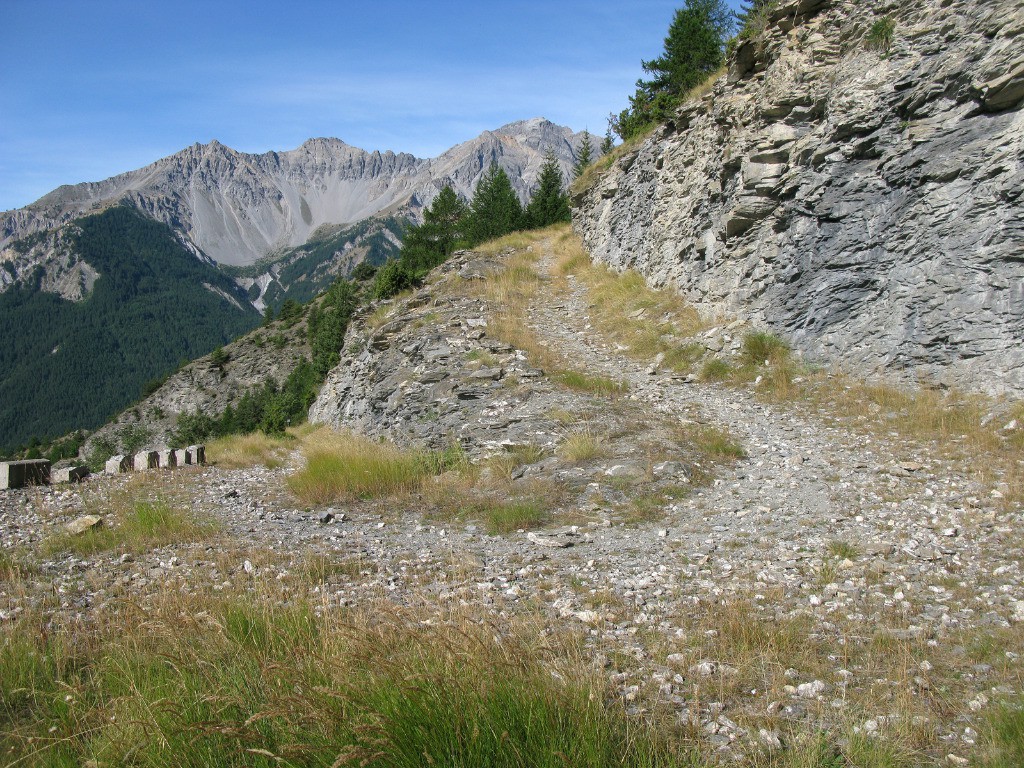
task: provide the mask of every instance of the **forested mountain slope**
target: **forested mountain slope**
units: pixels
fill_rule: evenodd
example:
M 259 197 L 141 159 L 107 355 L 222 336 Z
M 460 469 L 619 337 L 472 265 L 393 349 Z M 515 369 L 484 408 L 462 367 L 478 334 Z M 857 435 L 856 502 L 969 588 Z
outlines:
M 236 283 L 186 248 L 169 228 L 128 207 L 115 207 L 75 222 L 63 245 L 89 269 L 91 283 L 78 302 L 43 289 L 43 268 L 37 268 L 35 279 L 0 293 L 0 332 L 6 340 L 0 351 L 0 447 L 9 448 L 33 438 L 54 437 L 75 428 L 94 428 L 139 396 L 147 381 L 165 374 L 179 363 L 202 355 L 258 324 L 261 318 Z

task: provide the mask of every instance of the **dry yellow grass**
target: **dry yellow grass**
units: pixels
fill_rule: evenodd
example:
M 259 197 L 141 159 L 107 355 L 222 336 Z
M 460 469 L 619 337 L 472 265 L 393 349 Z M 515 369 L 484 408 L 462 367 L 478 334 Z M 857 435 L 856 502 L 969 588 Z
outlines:
M 558 273 L 563 279 L 571 275 L 586 288 L 588 301 L 594 306 L 591 320 L 595 329 L 611 342 L 624 346 L 630 356 L 647 361 L 662 353 L 665 366 L 683 372 L 700 363 L 701 379 L 743 386 L 754 384 L 757 395 L 779 403 L 812 403 L 824 417 L 839 419 L 857 431 L 882 435 L 892 433 L 908 440 L 928 443 L 949 456 L 963 460 L 979 478 L 1000 492 L 1008 505 L 1024 503 L 1024 405 L 959 392 L 872 383 L 827 371 L 812 371 L 792 356 L 781 339 L 756 330 L 745 334 L 740 356 L 734 361 L 705 356 L 703 348 L 686 340 L 705 328 L 697 312 L 672 289 L 652 290 L 635 271 L 618 274 L 591 262 L 578 237 L 566 226 L 549 230 L 558 261 Z M 1016 419 L 1017 430 L 1005 430 L 1002 426 Z M 545 349 L 535 351 L 542 360 Z M 538 343 L 524 338 L 523 343 Z
M 628 354 L 636 359 L 649 360 L 661 354 L 663 366 L 678 372 L 688 371 L 704 354 L 703 346 L 693 342 L 691 338 L 705 327 L 697 311 L 677 292 L 669 288 L 651 289 L 640 274 L 632 270 L 617 274 L 603 265 L 592 263 L 579 238 L 567 226 L 555 232 L 553 243 L 559 275 L 564 279 L 571 275 L 583 284 L 593 308 L 590 319 L 593 325 L 606 339 L 625 348 Z
M 211 463 L 222 468 L 235 469 L 259 465 L 274 468 L 284 465 L 291 450 L 295 449 L 297 442 L 294 433 L 281 437 L 268 436 L 260 431 L 244 435 L 235 435 L 216 439 L 207 444 L 206 450 L 208 459 Z
M 286 480 L 289 490 L 302 501 L 313 505 L 358 498 L 372 498 L 414 492 L 429 478 L 464 464 L 465 458 L 461 451 L 439 452 L 402 449 L 389 442 L 371 440 L 355 434 L 322 428 L 306 434 L 300 442 L 305 466 Z
M 602 439 L 593 433 L 588 424 L 575 428 L 568 433 L 558 447 L 557 455 L 565 461 L 573 463 L 582 462 L 600 458 L 607 455 L 607 448 Z
M 564 357 L 546 345 L 528 325 L 527 320 L 530 304 L 550 278 L 541 275 L 537 268 L 539 247 L 552 236 L 567 231 L 567 225 L 557 225 L 547 229 L 517 234 L 493 242 L 501 244 L 513 238 L 519 249 L 508 256 L 502 268 L 487 278 L 468 287 L 473 294 L 487 301 L 495 309 L 488 326 L 488 334 L 526 353 L 532 364 L 544 370 L 550 378 L 568 388 L 601 396 L 613 397 L 628 391 L 626 384 L 606 377 L 587 373 L 574 369 Z M 507 250 L 511 245 L 486 244 L 477 250 L 497 252 Z M 527 251 L 527 246 L 535 246 Z

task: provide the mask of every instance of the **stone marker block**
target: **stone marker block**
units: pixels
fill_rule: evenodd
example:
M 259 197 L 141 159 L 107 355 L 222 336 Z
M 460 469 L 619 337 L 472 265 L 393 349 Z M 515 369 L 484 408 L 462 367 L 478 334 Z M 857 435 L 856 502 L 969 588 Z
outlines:
M 132 467 L 132 456 L 116 455 L 106 461 L 105 466 L 105 474 L 118 474 L 128 472 Z
M 158 459 L 159 467 L 164 468 L 173 468 L 177 466 L 176 454 L 175 450 L 165 449 L 157 452 L 158 454 Z
M 80 482 L 86 478 L 90 473 L 86 466 L 69 466 L 52 470 L 51 475 L 51 482 L 56 483 L 65 483 Z
M 159 459 L 158 452 L 154 451 L 144 451 L 134 455 L 133 462 L 133 469 L 136 471 L 141 471 L 158 468 L 159 464 Z
M 192 445 L 186 449 L 191 459 L 191 464 L 200 465 L 205 465 L 205 445 Z
M 18 488 L 30 485 L 48 484 L 50 480 L 50 471 L 51 461 L 43 459 L 0 462 L 0 490 Z
M 188 453 L 185 449 L 178 449 L 174 451 L 176 466 L 184 466 L 190 463 Z

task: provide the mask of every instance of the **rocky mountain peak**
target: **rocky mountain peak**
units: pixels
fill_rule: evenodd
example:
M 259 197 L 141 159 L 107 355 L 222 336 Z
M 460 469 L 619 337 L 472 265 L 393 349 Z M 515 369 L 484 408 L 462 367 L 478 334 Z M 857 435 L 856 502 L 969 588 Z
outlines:
M 491 161 L 503 165 L 524 200 L 535 183 L 546 150 L 554 151 L 567 174 L 574 160 L 573 132 L 541 118 L 509 124 L 462 144 L 429 161 L 389 150 L 367 152 L 335 138 L 311 138 L 292 151 L 245 154 L 212 139 L 208 144 L 196 144 L 141 169 L 98 182 L 61 187 L 26 208 L 0 215 L 0 249 L 32 233 L 53 229 L 89 211 L 125 199 L 155 219 L 171 226 L 199 251 L 221 264 L 249 265 L 272 253 L 303 245 L 319 227 L 352 224 L 380 213 L 408 208 L 411 203 L 428 204 L 446 183 L 467 199 Z

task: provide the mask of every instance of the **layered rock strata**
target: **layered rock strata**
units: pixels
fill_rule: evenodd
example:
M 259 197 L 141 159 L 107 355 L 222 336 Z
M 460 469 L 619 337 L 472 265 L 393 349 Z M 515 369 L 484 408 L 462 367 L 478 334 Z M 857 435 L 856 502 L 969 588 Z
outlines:
M 655 284 L 673 284 L 708 314 L 736 314 L 775 330 L 804 353 L 832 360 L 859 374 L 892 374 L 992 392 L 1024 393 L 1024 21 L 1024 2 L 862 2 L 851 0 L 799 0 L 778 5 L 762 34 L 743 41 L 729 57 L 729 70 L 703 99 L 687 103 L 673 120 L 619 160 L 575 200 L 574 225 L 595 258 L 617 269 L 636 268 Z

